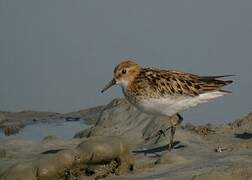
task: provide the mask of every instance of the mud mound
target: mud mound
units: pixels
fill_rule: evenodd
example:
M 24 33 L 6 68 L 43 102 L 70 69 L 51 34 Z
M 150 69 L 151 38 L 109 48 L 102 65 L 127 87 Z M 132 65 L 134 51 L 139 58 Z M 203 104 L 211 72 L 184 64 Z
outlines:
M 144 140 L 148 139 L 155 134 L 161 129 L 168 129 L 171 125 L 171 121 L 176 121 L 178 120 L 177 116 L 172 117 L 172 118 L 151 116 L 146 114 L 139 111 L 131 105 L 124 99 L 115 99 L 104 108 L 95 126 L 90 129 L 85 130 L 78 133 L 74 136 L 79 138 L 83 137 L 102 136 L 107 136 L 109 135 L 126 137 L 128 141 L 134 143 L 132 144 L 137 144 L 144 141 Z
M 0 176 L 4 180 L 43 180 L 66 179 L 73 179 L 79 177 L 89 176 L 93 178 L 104 177 L 110 174 L 120 174 L 129 171 L 133 169 L 133 158 L 130 156 L 128 147 L 122 139 L 117 137 L 97 137 L 86 140 L 80 144 L 74 149 L 61 150 L 55 153 L 42 155 L 35 159 L 27 161 L 20 162 L 15 164 Z
M 249 113 L 249 114 L 242 118 L 234 121 L 234 122 L 228 124 L 229 127 L 233 129 L 247 129 L 252 130 L 252 113 Z

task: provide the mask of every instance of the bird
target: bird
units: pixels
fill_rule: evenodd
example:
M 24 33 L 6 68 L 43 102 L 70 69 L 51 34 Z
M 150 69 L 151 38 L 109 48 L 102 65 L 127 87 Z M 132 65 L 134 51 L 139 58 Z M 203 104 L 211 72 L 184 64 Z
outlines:
M 111 87 L 115 85 L 120 85 L 126 100 L 140 111 L 150 115 L 171 117 L 177 115 L 179 119 L 179 123 L 184 119 L 179 113 L 198 105 L 202 103 L 205 103 L 211 100 L 231 93 L 231 91 L 223 90 L 223 87 L 234 82 L 231 80 L 220 80 L 220 78 L 229 77 L 234 75 L 208 76 L 202 76 L 198 75 L 175 70 L 161 69 L 155 68 L 143 67 L 136 63 L 135 59 L 125 59 L 114 68 L 113 76 L 112 80 L 100 91 L 103 93 Z M 177 123 L 172 123 L 170 128 L 171 132 L 169 147 L 168 149 L 171 150 L 173 146 L 174 137 Z

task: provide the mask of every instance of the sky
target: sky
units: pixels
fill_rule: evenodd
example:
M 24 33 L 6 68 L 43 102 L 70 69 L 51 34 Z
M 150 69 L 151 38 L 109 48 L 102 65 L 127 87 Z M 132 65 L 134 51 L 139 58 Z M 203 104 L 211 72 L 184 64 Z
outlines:
M 129 0 L 125 1 L 111 0 L 102 1 L 96 0 L 45 0 L 41 1 L 35 0 L 0 0 L 0 110 L 5 111 L 37 110 L 44 111 L 68 112 L 109 103 L 112 99 L 123 96 L 120 87 L 115 87 L 103 94 L 99 92 L 111 78 L 114 67 L 125 58 L 135 58 L 136 62 L 144 66 L 168 69 L 175 69 L 202 75 L 236 74 L 233 84 L 225 89 L 234 91 L 232 95 L 226 96 L 187 111 L 183 115 L 186 122 L 213 123 L 229 122 L 241 117 L 252 111 L 251 93 L 252 89 L 252 1 L 244 0 L 173 0 L 169 1 L 161 0 L 154 1 L 148 0 Z

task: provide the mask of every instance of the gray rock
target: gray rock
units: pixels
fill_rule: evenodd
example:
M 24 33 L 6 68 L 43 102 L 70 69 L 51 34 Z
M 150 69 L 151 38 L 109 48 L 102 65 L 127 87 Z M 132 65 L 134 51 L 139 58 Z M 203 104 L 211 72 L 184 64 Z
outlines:
M 91 134 L 92 128 L 88 128 L 83 130 L 82 130 L 76 133 L 73 138 L 78 138 L 89 137 L 90 132 Z
M 238 119 L 233 122 L 228 124 L 228 126 L 232 129 L 236 130 L 243 129 L 243 130 L 246 129 L 244 130 L 248 129 L 252 129 L 252 112 L 250 113 L 249 114 L 245 116 L 240 119 Z
M 92 169 L 94 171 L 93 178 L 100 177 L 104 177 L 112 173 L 116 173 L 118 174 L 129 171 L 133 165 L 133 159 L 129 153 L 129 147 L 122 138 L 116 137 L 94 137 L 84 141 L 80 144 L 74 149 L 62 150 L 54 154 L 44 154 L 35 159 L 30 160 L 17 163 L 5 171 L 0 177 L 4 180 L 38 180 L 36 179 L 45 180 L 53 180 L 62 178 L 66 180 L 66 176 L 71 176 L 70 179 L 75 178 L 86 173 L 88 169 Z M 106 168 L 101 170 L 100 167 L 106 167 L 104 166 L 109 165 L 107 169 Z M 69 174 L 68 172 L 74 172 Z
M 94 127 L 81 133 L 75 135 L 75 137 L 79 137 L 102 136 L 111 136 L 109 135 L 118 136 L 122 136 L 127 137 L 128 141 L 136 144 L 143 141 L 143 140 L 147 139 L 161 129 L 165 129 L 170 127 L 171 120 L 177 120 L 176 116 L 172 118 L 151 116 L 146 114 L 139 111 L 131 105 L 124 99 L 115 99 L 105 107 L 101 113 L 99 118 L 97 122 Z

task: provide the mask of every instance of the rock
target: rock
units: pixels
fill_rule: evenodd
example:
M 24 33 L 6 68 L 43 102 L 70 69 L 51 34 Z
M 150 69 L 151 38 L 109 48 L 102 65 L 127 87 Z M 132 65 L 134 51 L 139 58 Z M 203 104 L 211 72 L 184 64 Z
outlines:
M 102 111 L 98 120 L 94 127 L 90 129 L 83 132 L 82 135 L 80 133 L 74 137 L 78 137 L 107 136 L 122 136 L 127 138 L 128 142 L 133 143 L 131 144 L 136 144 L 143 141 L 159 131 L 161 129 L 165 129 L 170 127 L 171 121 L 177 121 L 177 117 L 176 116 L 172 118 L 151 116 L 146 114 L 139 111 L 131 105 L 124 99 L 115 99 L 110 103 L 104 107 L 103 111 Z
M 130 154 L 128 145 L 126 144 L 124 140 L 118 137 L 94 137 L 89 139 L 88 139 L 81 143 L 74 149 L 62 150 L 57 152 L 53 154 L 44 154 L 35 159 L 18 163 L 14 165 L 5 171 L 0 177 L 5 180 L 25 180 L 29 179 L 52 180 L 61 178 L 65 179 L 67 176 L 71 178 L 75 178 L 86 173 L 89 170 L 93 172 L 93 174 L 87 174 L 88 176 L 97 177 L 104 177 L 112 173 L 120 174 L 131 170 L 133 166 L 133 159 Z
M 78 145 L 77 150 L 81 151 L 81 161 L 83 161 L 89 163 L 89 162 L 96 163 L 105 160 L 111 160 L 117 158 L 118 158 L 123 155 L 125 155 L 129 153 L 129 148 L 126 144 L 126 142 L 119 137 L 108 136 L 106 137 L 92 137 Z
M 235 130 L 236 129 L 252 129 L 252 113 L 249 113 L 249 114 L 242 118 L 234 121 L 234 122 L 228 124 L 228 125 L 230 128 Z
M 76 133 L 73 138 L 78 138 L 89 137 L 92 129 L 91 128 L 87 128 L 87 129 L 82 130 Z
M 38 159 L 37 162 L 37 176 L 42 180 L 49 180 L 58 179 L 62 176 L 64 176 L 65 170 L 70 168 L 76 163 L 77 165 L 80 161 L 80 157 L 79 153 L 74 150 L 63 150 L 55 154 L 49 155 L 45 155 Z

